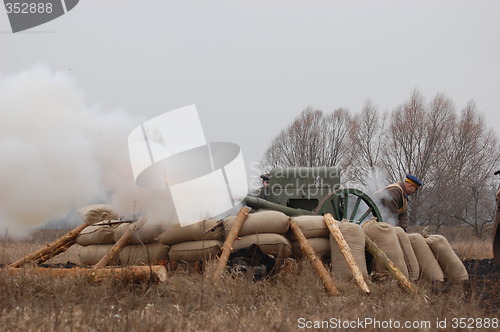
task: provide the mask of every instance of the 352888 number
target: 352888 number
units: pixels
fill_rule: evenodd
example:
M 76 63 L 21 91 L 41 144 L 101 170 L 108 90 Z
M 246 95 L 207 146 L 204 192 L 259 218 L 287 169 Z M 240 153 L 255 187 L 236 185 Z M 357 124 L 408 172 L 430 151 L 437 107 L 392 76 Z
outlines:
M 6 2 L 5 5 L 8 14 L 14 13 L 17 14 L 21 13 L 22 14 L 31 14 L 40 13 L 38 14 L 47 13 L 52 13 L 53 10 L 52 3 L 48 3 L 40 2 L 38 3 L 34 2 L 28 3 L 24 2 L 18 3 L 20 2 L 12 2 L 14 3 Z
M 497 329 L 500 323 L 498 318 L 452 318 L 452 328 L 469 329 L 478 329 L 485 328 L 489 329 L 490 328 Z

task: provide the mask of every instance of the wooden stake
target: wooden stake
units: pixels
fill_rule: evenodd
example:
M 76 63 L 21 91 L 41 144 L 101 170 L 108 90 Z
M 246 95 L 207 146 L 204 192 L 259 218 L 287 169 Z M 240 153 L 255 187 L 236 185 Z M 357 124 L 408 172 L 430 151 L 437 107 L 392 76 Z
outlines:
M 232 227 L 222 247 L 222 252 L 217 265 L 212 276 L 212 282 L 217 284 L 227 264 L 230 255 L 233 249 L 233 245 L 236 239 L 243 224 L 247 217 L 249 212 L 249 208 L 243 207 L 239 211 Z
M 387 256 L 369 237 L 365 234 L 365 238 L 366 248 L 383 267 L 395 278 L 404 289 L 410 293 L 417 295 L 420 295 L 420 291 L 412 282 L 408 280 L 405 276 Z
M 125 232 L 109 251 L 94 267 L 94 269 L 105 268 L 109 262 L 116 258 L 122 249 L 130 240 L 135 232 L 146 223 L 147 219 L 144 217 L 138 218 L 138 221 L 129 225 L 129 229 Z
M 60 238 L 51 243 L 44 247 L 28 255 L 7 266 L 10 268 L 18 268 L 22 266 L 27 263 L 34 262 L 39 264 L 60 253 L 68 249 L 74 242 L 74 241 L 81 231 L 89 225 L 84 223 L 69 232 Z
M 347 242 L 343 236 L 337 222 L 332 215 L 328 213 L 323 218 L 326 224 L 337 243 L 341 252 L 343 255 L 349 267 L 350 268 L 357 283 L 361 289 L 365 294 L 370 294 L 370 290 L 364 279 L 361 271 L 352 254 Z
M 302 251 L 308 258 L 310 261 L 312 266 L 319 276 L 323 283 L 326 289 L 329 294 L 334 296 L 339 294 L 337 289 L 331 276 L 328 272 L 319 258 L 318 258 L 313 249 L 302 232 L 298 224 L 291 218 L 290 227 L 295 237 L 299 243 Z
M 43 263 L 51 258 L 56 256 L 68 250 L 72 245 L 76 243 L 76 239 L 73 239 L 58 247 L 52 251 L 45 254 L 40 255 L 38 258 L 33 260 L 34 263 L 39 264 Z
M 80 277 L 87 278 L 91 281 L 97 282 L 107 279 L 121 280 L 135 283 L 138 282 L 144 282 L 150 280 L 161 282 L 166 282 L 167 278 L 167 272 L 165 266 L 159 265 L 153 266 L 134 266 L 114 268 L 103 268 L 99 269 L 77 268 L 10 268 L 0 269 L 0 273 L 7 273 L 11 275 L 27 274 L 28 275 L 47 276 L 59 278 L 70 277 Z

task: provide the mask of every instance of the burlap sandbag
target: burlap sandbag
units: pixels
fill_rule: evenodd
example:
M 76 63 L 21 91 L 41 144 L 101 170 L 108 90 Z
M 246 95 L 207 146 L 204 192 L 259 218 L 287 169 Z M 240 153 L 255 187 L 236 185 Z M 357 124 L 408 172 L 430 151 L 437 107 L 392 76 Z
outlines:
M 323 216 L 315 215 L 308 216 L 298 216 L 292 218 L 297 224 L 306 238 L 316 238 L 318 237 L 329 238 L 329 230 L 324 221 Z M 295 237 L 293 233 L 289 232 L 289 239 L 296 241 Z
M 395 265 L 407 278 L 409 277 L 408 272 L 401 247 L 400 248 L 398 237 L 393 226 L 388 223 L 378 222 L 374 220 L 370 220 L 363 225 L 363 230 L 368 236 L 387 256 Z M 380 263 L 376 262 L 375 266 L 375 270 L 380 273 L 385 273 L 385 268 Z
M 194 261 L 215 259 L 214 258 L 221 252 L 221 248 L 223 244 L 221 241 L 213 240 L 207 240 L 205 241 L 191 241 L 179 243 L 172 245 L 169 250 L 168 255 L 170 260 L 179 261 L 193 262 Z
M 204 235 L 203 234 L 206 230 L 213 226 L 217 223 L 217 220 L 210 219 L 182 227 L 178 224 L 169 227 L 154 240 L 168 245 L 172 245 L 189 241 L 215 240 L 219 241 L 223 241 L 223 231 L 222 226 L 217 228 L 213 231 L 209 232 Z
M 151 243 L 155 242 L 155 238 L 157 237 L 164 231 L 164 227 L 160 224 L 151 224 L 147 223 L 141 227 L 135 232 L 130 240 L 129 240 L 128 244 L 140 244 Z M 116 229 L 114 233 L 114 240 L 117 241 L 126 233 L 128 229 L 130 229 L 131 224 L 127 223 L 119 225 Z
M 96 225 L 88 226 L 78 235 L 76 239 L 76 243 L 83 246 L 103 244 L 115 244 L 115 236 L 114 232 L 118 227 L 118 223 L 113 225 L 102 225 L 98 226 Z
M 319 238 L 308 238 L 307 240 L 313 249 L 315 253 L 320 259 L 324 260 L 328 260 L 330 257 L 330 239 L 321 237 Z M 290 241 L 292 248 L 292 253 L 294 258 L 302 258 L 304 255 L 300 246 L 299 242 L 295 241 Z
M 342 222 L 338 224 L 342 234 L 347 243 L 352 254 L 365 280 L 368 280 L 368 275 L 365 252 L 365 234 L 361 226 L 348 222 Z M 332 272 L 333 276 L 339 279 L 352 279 L 353 275 L 351 270 L 334 237 L 330 235 L 329 243 L 330 241 L 331 258 Z
M 404 258 L 408 271 L 409 279 L 413 281 L 418 280 L 420 272 L 417 258 L 415 254 L 407 234 L 402 227 L 395 227 L 395 230 L 398 237 L 399 243 L 403 252 Z
M 122 265 L 142 265 L 157 264 L 168 259 L 168 251 L 169 247 L 161 243 L 155 242 L 157 243 L 139 244 L 134 244 L 123 247 L 119 254 L 119 260 Z
M 410 233 L 412 234 L 407 234 L 413 249 L 419 265 L 420 274 L 419 278 L 425 280 L 434 282 L 435 281 L 444 281 L 444 275 L 442 270 L 439 264 L 432 251 L 421 234 L 415 233 Z
M 250 213 L 244 222 L 238 234 L 240 236 L 245 236 L 253 234 L 271 233 L 280 234 L 284 234 L 288 231 L 289 225 L 289 217 L 283 213 L 276 211 L 260 211 L 262 212 Z M 237 216 L 229 216 L 224 221 L 224 228 L 226 237 L 233 226 Z
M 114 246 L 110 244 L 103 244 L 101 245 L 90 245 L 81 247 L 78 254 L 81 264 L 86 265 L 94 265 L 98 263 L 110 250 Z M 118 265 L 118 258 L 116 257 L 115 259 L 108 263 L 108 265 Z
M 92 225 L 98 222 L 105 220 L 115 220 L 119 219 L 119 215 L 114 209 L 111 205 L 103 204 L 94 204 L 92 205 L 88 205 L 81 208 L 77 210 L 77 212 L 85 223 Z
M 233 251 L 235 251 L 251 247 L 255 243 L 263 253 L 271 255 L 277 258 L 285 258 L 291 256 L 292 250 L 290 242 L 283 236 L 279 234 L 267 233 L 261 234 L 252 234 L 240 237 L 234 242 L 233 247 Z
M 435 234 L 428 236 L 425 240 L 428 245 L 432 251 L 438 262 L 443 272 L 445 278 L 452 283 L 456 283 L 468 280 L 468 273 L 465 267 L 450 245 L 447 239 L 441 235 Z

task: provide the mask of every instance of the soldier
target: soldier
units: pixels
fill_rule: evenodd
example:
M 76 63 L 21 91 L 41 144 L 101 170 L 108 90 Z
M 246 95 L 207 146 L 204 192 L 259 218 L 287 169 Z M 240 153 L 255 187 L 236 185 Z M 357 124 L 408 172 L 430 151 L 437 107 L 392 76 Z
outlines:
M 403 181 L 389 185 L 376 193 L 380 199 L 383 207 L 381 212 L 385 222 L 394 221 L 398 220 L 398 225 L 406 231 L 408 226 L 408 216 L 407 212 L 408 206 L 408 196 L 414 194 L 419 187 L 423 185 L 422 181 L 408 173 Z
M 496 210 L 495 222 L 493 230 L 493 252 L 495 264 L 500 267 L 500 185 L 499 187 L 496 196 L 496 201 L 497 205 Z M 494 173 L 496 175 L 500 174 L 500 170 Z

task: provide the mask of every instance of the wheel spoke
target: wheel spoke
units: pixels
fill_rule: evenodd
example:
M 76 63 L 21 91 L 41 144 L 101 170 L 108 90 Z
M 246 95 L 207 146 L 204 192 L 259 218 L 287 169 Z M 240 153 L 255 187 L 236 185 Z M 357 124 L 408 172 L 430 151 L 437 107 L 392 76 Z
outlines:
M 369 207 L 367 211 L 361 216 L 362 217 L 358 219 L 361 221 L 363 221 L 372 211 L 371 207 Z
M 348 211 L 348 207 L 349 193 L 347 190 L 344 194 L 344 204 L 342 214 L 342 218 L 346 218 L 347 220 Z
M 331 202 L 333 209 L 334 216 L 336 220 L 340 220 L 339 209 L 338 201 L 337 200 L 335 195 L 332 195 L 331 200 Z
M 347 189 L 338 190 L 323 198 L 314 212 L 317 214 L 321 214 L 332 213 L 332 214 L 336 220 L 340 221 L 344 218 L 351 222 L 355 222 L 360 225 L 370 213 L 379 221 L 383 221 L 380 213 L 374 201 L 367 195 L 358 190 L 346 188 Z M 359 219 L 357 217 L 358 211 L 363 211 L 364 207 L 360 206 L 362 201 L 368 208 Z M 349 205 L 349 201 L 353 201 L 349 197 L 350 195 L 355 196 L 356 200 L 351 208 Z
M 362 200 L 362 199 L 359 195 L 358 197 L 354 207 L 350 217 L 350 220 L 354 220 L 356 213 Z

